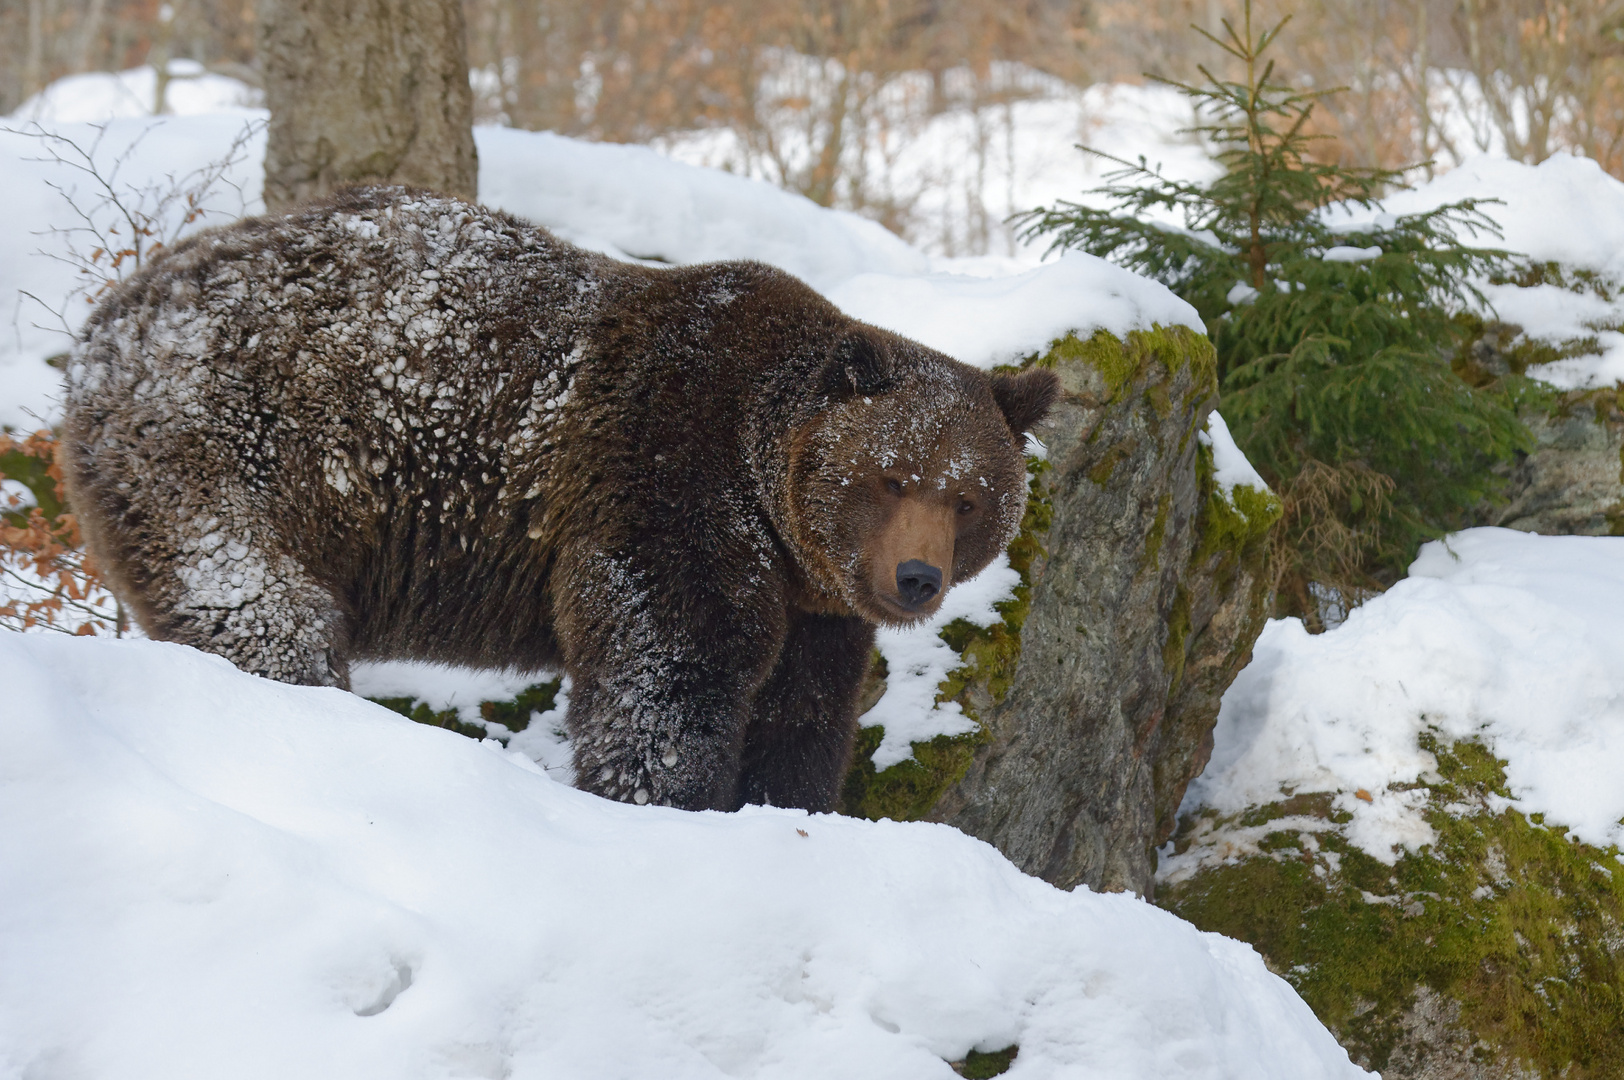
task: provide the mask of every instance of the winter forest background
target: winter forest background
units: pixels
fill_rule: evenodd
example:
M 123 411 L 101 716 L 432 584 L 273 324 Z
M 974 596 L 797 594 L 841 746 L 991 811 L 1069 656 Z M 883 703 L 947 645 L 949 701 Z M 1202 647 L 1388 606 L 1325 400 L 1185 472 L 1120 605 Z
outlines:
M 1146 75 L 1190 81 L 1200 63 L 1227 77 L 1226 56 L 1188 31 L 1192 23 L 1216 34 L 1230 7 L 1216 0 L 851 2 L 623 0 L 584 4 L 530 0 L 469 0 L 464 6 L 478 121 L 614 142 L 653 142 L 682 158 L 767 179 L 823 205 L 857 210 L 927 250 L 949 255 L 1010 254 L 1012 239 L 1003 219 L 1053 196 L 1031 188 L 1049 162 L 1111 118 L 1100 91 L 1111 83 L 1143 84 Z M 1310 0 L 1300 3 L 1258 3 L 1259 23 L 1294 16 L 1273 57 L 1286 80 L 1306 88 L 1348 88 L 1322 104 L 1313 128 L 1333 138 L 1320 152 L 1343 163 L 1389 168 L 1434 161 L 1426 175 L 1486 151 L 1534 165 L 1561 149 L 1592 158 L 1613 175 L 1624 175 L 1624 12 L 1603 0 Z M 194 60 L 206 70 L 257 85 L 254 4 L 230 0 L 16 0 L 0 12 L 0 113 L 9 114 L 52 81 L 73 74 Z
M 714 0 L 469 0 L 461 5 L 481 199 L 599 252 L 658 265 L 753 257 L 796 273 L 843 310 L 980 367 L 1042 363 L 1061 373 L 1067 399 L 1030 453 L 1028 514 L 1008 551 L 923 626 L 881 633 L 863 696 L 858 754 L 835 816 L 754 807 L 726 816 L 607 804 L 573 789 L 564 674 L 362 664 L 351 694 L 265 683 L 191 650 L 142 641 L 84 558 L 52 473 L 62 365 L 87 303 L 184 233 L 278 204 L 267 177 L 267 108 L 290 55 L 267 65 L 263 0 L 12 0 L 0 9 L 0 619 L 0 1076 L 609 1077 L 1342 1077 L 1601 1080 L 1624 1077 L 1624 328 L 1624 3 L 1619 0 Z

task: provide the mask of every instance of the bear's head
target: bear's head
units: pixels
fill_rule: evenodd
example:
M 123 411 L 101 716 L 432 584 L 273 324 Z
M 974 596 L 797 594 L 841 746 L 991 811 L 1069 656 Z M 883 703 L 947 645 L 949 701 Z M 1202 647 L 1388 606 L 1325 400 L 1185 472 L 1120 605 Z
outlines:
M 905 338 L 863 325 L 850 329 L 830 351 L 821 369 L 819 391 L 828 405 L 790 432 L 788 511 L 791 538 L 803 568 L 820 590 L 870 622 L 902 626 L 934 615 L 948 589 L 982 570 L 1015 537 L 1026 506 L 1025 433 L 1046 416 L 1059 391 L 1056 375 L 1043 369 L 991 376 Z

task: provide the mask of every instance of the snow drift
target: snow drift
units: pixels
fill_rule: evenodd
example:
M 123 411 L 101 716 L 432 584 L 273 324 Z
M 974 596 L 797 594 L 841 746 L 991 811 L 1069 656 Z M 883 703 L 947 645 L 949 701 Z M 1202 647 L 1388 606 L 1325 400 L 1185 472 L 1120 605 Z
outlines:
M 0 633 L 0 682 L 8 691 L 0 747 L 0 1076 L 312 1078 L 489 1077 L 950 1077 L 947 1060 L 1019 1043 L 1011 1077 L 1336 1077 L 1361 1075 L 1294 993 L 1245 945 L 1204 933 L 1130 896 L 1063 892 L 1019 873 L 993 849 L 944 826 L 862 821 L 763 808 L 730 815 L 611 804 L 555 783 L 525 758 L 405 720 L 342 691 L 271 684 L 180 645 Z
M 1335 793 L 1334 807 L 1353 816 L 1345 835 L 1370 855 L 1391 864 L 1399 847 L 1414 850 L 1434 840 L 1417 781 L 1435 778 L 1436 760 L 1418 744 L 1424 731 L 1448 741 L 1476 739 L 1504 761 L 1511 805 L 1600 848 L 1624 843 L 1624 666 L 1624 538 L 1536 535 L 1479 527 L 1424 546 L 1405 580 L 1351 612 L 1342 626 L 1312 637 L 1295 618 L 1270 622 L 1222 704 L 1211 763 L 1187 790 L 1181 814 L 1209 807 L 1225 815 L 1277 801 L 1289 793 Z M 1163 862 L 1163 876 L 1177 880 L 1216 853 L 1208 847 Z M 1245 836 L 1224 833 L 1243 855 Z M 1256 832 L 1286 828 L 1278 819 Z M 1328 827 L 1304 818 L 1303 829 Z

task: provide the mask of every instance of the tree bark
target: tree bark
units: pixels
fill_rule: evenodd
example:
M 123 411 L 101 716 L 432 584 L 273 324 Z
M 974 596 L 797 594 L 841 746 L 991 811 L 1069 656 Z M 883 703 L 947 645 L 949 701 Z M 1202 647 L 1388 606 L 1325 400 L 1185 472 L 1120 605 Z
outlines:
M 265 171 L 265 203 L 272 213 L 354 183 L 391 182 L 427 188 L 472 200 L 477 195 L 477 157 L 472 132 L 473 100 L 468 77 L 463 16 L 459 0 L 259 0 L 259 46 L 270 118 Z

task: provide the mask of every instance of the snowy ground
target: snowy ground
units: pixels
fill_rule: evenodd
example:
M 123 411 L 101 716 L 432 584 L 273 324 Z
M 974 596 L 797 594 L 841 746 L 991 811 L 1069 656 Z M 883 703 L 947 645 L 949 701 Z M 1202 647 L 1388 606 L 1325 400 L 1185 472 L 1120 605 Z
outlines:
M 1415 782 L 1436 781 L 1435 760 L 1418 742 L 1429 731 L 1444 741 L 1477 740 L 1504 761 L 1511 806 L 1596 847 L 1624 844 L 1624 664 L 1624 538 L 1537 535 L 1479 527 L 1424 546 L 1405 580 L 1353 610 L 1341 627 L 1311 637 L 1295 619 L 1270 622 L 1222 704 L 1211 763 L 1188 790 L 1181 812 L 1188 816 L 1206 808 L 1227 816 L 1295 794 L 1331 793 L 1335 809 L 1353 815 L 1345 827 L 1312 817 L 1271 821 L 1254 829 L 1226 828 L 1202 836 L 1181 856 L 1165 851 L 1160 875 L 1175 883 L 1212 861 L 1257 853 L 1256 842 L 1272 831 L 1341 829 L 1350 841 L 1383 863 L 1433 841 L 1433 830 L 1422 815 L 1427 795 Z
M 1019 1043 L 1009 1077 L 1325 1077 L 1362 1076 L 1293 992 L 1245 945 L 1204 933 L 1132 897 L 1061 891 L 1019 873 L 993 849 L 942 825 L 870 822 L 768 809 L 700 814 L 609 803 L 554 782 L 522 756 L 407 721 L 339 690 L 289 687 L 237 673 L 224 661 L 173 645 L 0 633 L 0 677 L 8 705 L 0 733 L 0 1063 L 0 1077 L 514 1077 L 951 1077 L 946 1062 Z
M 535 722 L 508 751 L 408 722 L 348 694 L 270 684 L 175 646 L 0 633 L 0 818 L 0 1039 L 0 1080 L 15 1076 L 949 1076 L 945 1061 L 1019 1042 L 1013 1076 L 1358 1076 L 1299 1000 L 1244 946 L 1205 934 L 1130 898 L 1061 892 L 1019 874 L 991 849 L 940 826 L 861 822 L 771 810 L 707 816 L 606 804 L 560 784 L 556 715 Z M 1212 763 L 1183 807 L 1229 814 L 1297 792 L 1332 792 L 1351 840 L 1384 861 L 1431 838 L 1408 784 L 1431 773 L 1418 735 L 1480 739 L 1504 760 L 1514 804 L 1597 845 L 1624 840 L 1624 674 L 1624 539 L 1539 537 L 1476 529 L 1424 549 L 1409 578 L 1319 638 L 1292 621 L 1271 623 L 1223 706 Z M 941 259 L 912 248 L 867 220 L 818 208 L 754 180 L 696 168 L 651 151 L 481 128 L 482 197 L 602 251 L 671 263 L 758 257 L 802 275 L 847 310 L 984 366 L 1037 350 L 1063 331 L 1195 321 L 1169 293 L 1092 259 Z M 1557 157 L 1537 168 L 1483 158 L 1387 205 L 1400 213 L 1467 196 L 1501 197 L 1507 247 L 1598 275 L 1595 288 L 1496 289 L 1499 313 L 1553 344 L 1590 336 L 1595 349 L 1542 375 L 1559 386 L 1607 385 L 1624 375 L 1624 314 L 1613 282 L 1624 277 L 1624 187 L 1585 161 Z M 54 303 L 80 284 L 72 268 L 31 252 L 65 253 L 66 204 L 44 184 L 71 175 L 40 161 L 39 140 L 0 133 L 0 300 L 17 325 L 0 329 L 0 425 L 52 419 L 57 375 L 43 360 L 65 346 L 17 289 Z M 113 119 L 105 136 L 109 160 L 136 140 L 121 181 L 139 188 L 208 164 L 256 114 L 198 82 L 201 115 Z M 931 628 L 882 642 L 891 670 L 884 755 L 961 720 L 928 700 L 953 657 Z M 357 689 L 468 710 L 535 680 L 394 666 L 360 671 Z M 1125 90 L 1099 141 L 1126 155 L 1178 146 L 1168 104 Z M 85 120 L 122 115 L 103 79 L 55 100 L 47 129 L 93 139 Z M 1249 850 L 1244 830 L 1227 830 L 1163 860 L 1168 880 Z M 258 140 L 215 194 L 222 216 L 257 209 Z M 1012 583 L 1004 566 L 953 593 L 964 614 L 986 620 Z M 1252 482 L 1218 422 L 1208 430 L 1225 484 Z M 1068 194 L 1060 157 L 1034 202 Z M 695 142 L 666 149 L 681 158 L 719 150 Z

